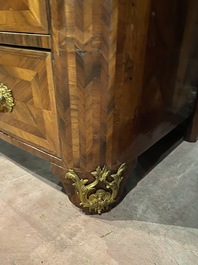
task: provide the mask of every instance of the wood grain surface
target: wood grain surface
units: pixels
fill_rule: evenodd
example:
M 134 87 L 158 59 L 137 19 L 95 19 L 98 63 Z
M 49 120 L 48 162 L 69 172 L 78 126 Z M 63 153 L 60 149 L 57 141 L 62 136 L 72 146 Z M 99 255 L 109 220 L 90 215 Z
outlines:
M 197 12 L 198 4 L 197 0 L 168 0 L 164 1 L 154 0 L 66 0 L 4 1 L 0 0 L 0 43 L 7 45 L 23 46 L 27 49 L 0 47 L 0 80 L 13 90 L 16 105 L 13 112 L 0 115 L 0 129 L 20 141 L 24 141 L 23 149 L 30 145 L 50 154 L 49 159 L 53 164 L 53 172 L 60 176 L 72 201 L 78 206 L 79 201 L 72 185 L 64 176 L 68 169 L 73 169 L 78 173 L 80 178 L 93 179 L 90 173 L 98 167 L 106 165 L 114 173 L 122 163 L 126 162 L 130 170 L 135 166 L 135 162 L 140 155 L 177 126 L 192 117 L 195 110 L 198 82 L 197 74 L 198 58 L 197 48 L 198 36 L 198 17 Z M 198 135 L 197 118 L 197 109 L 192 124 L 191 136 Z M 51 157 L 60 156 L 57 163 Z M 30 50 L 31 42 L 36 51 Z M 49 49 L 43 52 L 38 48 Z M 128 175 L 127 172 L 123 185 Z
M 36 34 L 24 33 L 3 32 L 2 32 L 0 32 L 0 44 L 7 45 L 23 47 L 32 48 L 51 49 L 51 36 L 49 35 Z
M 44 33 L 44 34 L 48 33 L 48 26 L 46 6 L 46 1 L 44 0 L 0 0 L 0 31 L 24 32 L 35 33 Z
M 0 129 L 8 134 L 24 141 L 52 154 L 60 155 L 58 133 L 56 109 L 55 108 L 55 100 L 53 82 L 51 64 L 51 58 L 50 53 L 44 52 L 0 47 L 0 82 L 6 85 L 12 92 L 15 105 L 11 113 L 0 113 Z
M 53 41 L 52 50 L 55 60 L 54 66 L 56 90 L 58 94 L 57 105 L 59 116 L 62 157 L 67 168 L 74 168 L 83 172 L 89 172 L 97 166 L 106 164 L 111 169 L 117 168 L 120 163 L 133 161 L 143 152 L 192 114 L 194 101 L 189 99 L 186 93 L 192 94 L 193 86 L 187 87 L 185 82 L 181 82 L 182 92 L 178 94 L 178 73 L 180 65 L 185 62 L 181 60 L 181 52 L 185 43 L 185 32 L 188 25 L 187 19 L 189 7 L 192 0 L 178 1 L 180 0 L 162 2 L 155 0 L 146 1 L 142 0 L 134 1 L 123 0 L 117 1 L 92 0 L 78 1 L 63 1 L 58 4 L 56 0 L 50 0 L 53 24 L 52 31 Z M 175 94 L 177 102 L 182 101 L 182 108 L 173 103 Z M 186 71 L 185 75 L 190 75 Z
M 86 173 L 92 171 L 96 166 L 106 164 L 111 168 L 115 167 L 121 162 L 118 157 L 116 162 L 112 160 L 112 143 L 114 107 L 114 91 L 116 54 L 117 28 L 117 18 L 118 14 L 117 1 L 79 1 L 63 1 L 58 4 L 53 0 L 49 2 L 54 7 L 51 11 L 52 18 L 54 23 L 52 28 L 53 36 L 53 44 L 52 49 L 55 61 L 54 67 L 57 96 L 57 104 L 60 127 L 60 135 L 62 150 L 62 155 L 65 167 L 79 169 Z

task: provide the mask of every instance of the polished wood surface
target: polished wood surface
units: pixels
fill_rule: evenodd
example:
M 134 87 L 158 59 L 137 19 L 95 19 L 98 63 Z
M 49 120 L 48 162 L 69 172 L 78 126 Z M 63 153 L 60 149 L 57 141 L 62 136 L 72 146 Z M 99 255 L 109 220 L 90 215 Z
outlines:
M 5 132 L 28 143 L 40 148 L 50 153 L 60 155 L 57 122 L 53 82 L 51 64 L 51 55 L 47 52 L 34 51 L 1 47 L 0 50 L 0 82 L 6 85 L 12 92 L 15 105 L 11 113 L 0 113 L 0 129 Z
M 92 179 L 90 172 L 99 165 L 106 165 L 112 169 L 116 168 L 123 162 L 132 162 L 143 152 L 192 114 L 195 100 L 192 96 L 194 87 L 192 84 L 186 85 L 186 81 L 192 74 L 187 71 L 182 73 L 180 69 L 185 62 L 182 59 L 184 52 L 189 24 L 188 18 L 193 1 L 169 1 L 163 2 L 155 0 L 149 1 L 140 0 L 136 1 L 67 1 L 57 5 L 57 2 L 52 0 L 50 5 L 55 7 L 52 12 L 53 28 L 56 38 L 54 39 L 53 50 L 55 57 L 55 82 L 58 93 L 58 106 L 62 152 L 62 156 L 65 167 L 74 168 L 80 176 Z M 70 192 L 73 202 L 77 204 L 74 193 Z M 63 20 L 57 14 L 61 14 L 67 19 Z M 186 58 L 188 61 L 190 54 L 187 50 Z M 64 185 L 69 186 L 68 182 Z M 197 61 L 197 55 L 194 60 Z
M 5 141 L 22 149 L 30 153 L 43 159 L 47 160 L 51 163 L 61 167 L 62 166 L 62 162 L 61 158 L 57 157 L 57 155 L 53 155 L 48 153 L 40 148 L 40 149 L 31 144 L 31 145 L 27 143 L 23 140 L 20 140 L 15 137 L 13 137 L 5 133 L 0 131 L 0 138 Z
M 118 24 L 118 28 L 121 35 L 118 39 L 116 84 L 117 90 L 117 104 L 121 114 L 117 128 L 119 132 L 119 145 L 118 150 L 124 150 L 122 155 L 125 159 L 129 158 L 129 154 L 134 158 L 140 154 L 184 120 L 192 113 L 195 96 L 193 92 L 195 85 L 186 83 L 187 79 L 198 76 L 196 74 L 188 71 L 181 72 L 181 68 L 191 56 L 190 50 L 186 51 L 184 59 L 185 35 L 186 29 L 189 27 L 188 14 L 194 14 L 197 18 L 196 11 L 188 12 L 191 7 L 193 1 L 164 1 L 164 2 L 152 0 L 147 2 L 143 1 L 125 1 L 120 1 L 120 21 Z M 198 57 L 196 55 L 193 61 L 197 62 Z M 198 10 L 195 6 L 193 10 Z M 145 9 L 141 9 L 143 5 Z
M 122 161 L 131 161 L 192 114 L 194 98 L 189 101 L 188 95 L 192 94 L 193 86 L 188 87 L 181 79 L 180 86 L 182 91 L 178 94 L 178 86 L 180 75 L 180 67 L 185 62 L 181 60 L 185 41 L 186 19 L 191 1 L 167 1 L 163 3 L 156 1 L 123 1 L 89 1 L 68 1 L 58 5 L 56 1 L 51 1 L 51 6 L 57 7 L 52 12 L 54 31 L 57 36 L 54 40 L 55 68 L 56 88 L 59 94 L 58 108 L 60 115 L 61 132 L 63 159 L 68 167 L 89 171 L 97 165 L 107 164 L 110 168 L 115 167 Z M 63 20 L 57 15 L 61 13 L 68 19 Z M 176 102 L 183 102 L 180 107 Z M 182 75 L 190 76 L 189 72 Z
M 1 44 L 6 45 L 17 46 L 21 47 L 22 46 L 30 48 L 36 48 L 47 49 L 51 49 L 51 37 L 50 35 L 34 34 L 22 33 L 4 32 L 0 32 L 0 46 Z
M 86 178 L 89 183 L 94 180 L 93 171 L 106 165 L 111 172 L 116 173 L 121 164 L 126 163 L 130 171 L 134 167 L 137 159 L 141 154 L 176 127 L 186 121 L 187 127 L 193 117 L 191 135 L 198 135 L 196 102 L 198 82 L 197 72 L 198 60 L 197 46 L 198 38 L 198 2 L 194 0 L 168 0 L 164 1 L 154 0 L 85 0 L 81 1 L 77 0 L 21 1 L 4 1 L 0 7 L 2 15 L 0 19 L 0 43 L 6 46 L 13 45 L 15 49 L 7 47 L 0 47 L 0 82 L 6 83 L 13 91 L 16 104 L 12 113 L 0 114 L 0 128 L 13 140 L 7 140 L 31 152 L 36 148 L 36 154 L 43 156 L 42 152 L 46 154 L 45 159 L 50 152 L 49 160 L 53 164 L 52 169 L 61 179 L 71 200 L 75 205 L 80 206 L 79 197 L 71 180 L 64 178 L 69 169 L 75 170 L 80 178 Z M 116 201 L 120 198 L 128 173 L 126 172 Z M 104 183 L 99 183 L 98 188 L 104 190 Z M 26 21 L 22 23 L 22 16 L 26 14 Z M 6 18 L 10 12 L 14 15 L 10 18 Z M 14 19 L 17 23 L 13 24 Z
M 53 51 L 55 59 L 55 84 L 58 95 L 57 100 L 57 106 L 59 114 L 60 131 L 63 159 L 65 165 L 69 168 L 74 168 L 88 174 L 97 165 L 107 164 L 111 167 L 116 166 L 112 159 L 112 135 L 113 109 L 110 109 L 113 95 L 115 55 L 116 49 L 116 27 L 117 5 L 115 0 L 111 4 L 107 1 L 63 1 L 58 5 L 57 1 L 51 0 L 51 6 L 53 6 L 52 18 L 54 22 L 52 30 L 55 35 L 53 46 Z M 63 22 L 60 13 L 66 18 Z
M 37 33 L 44 33 L 44 34 L 48 33 L 48 26 L 46 6 L 46 1 L 42 0 L 0 0 L 0 31 L 24 32 Z

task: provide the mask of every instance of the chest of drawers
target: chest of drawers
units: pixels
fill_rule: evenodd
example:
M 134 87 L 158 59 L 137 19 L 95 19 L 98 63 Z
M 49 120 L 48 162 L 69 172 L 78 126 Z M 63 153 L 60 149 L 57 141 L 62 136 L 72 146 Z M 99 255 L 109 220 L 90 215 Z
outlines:
M 138 157 L 160 139 L 184 121 L 188 130 L 188 139 L 196 141 L 198 133 L 198 115 L 196 109 L 198 54 L 197 50 L 198 34 L 198 16 L 196 12 L 198 4 L 195 0 L 174 1 L 142 0 L 45 0 L 0 0 L 0 137 L 3 139 L 51 162 L 53 171 L 61 180 L 71 201 L 85 211 L 99 214 L 109 210 L 120 198 L 129 172 L 133 168 Z

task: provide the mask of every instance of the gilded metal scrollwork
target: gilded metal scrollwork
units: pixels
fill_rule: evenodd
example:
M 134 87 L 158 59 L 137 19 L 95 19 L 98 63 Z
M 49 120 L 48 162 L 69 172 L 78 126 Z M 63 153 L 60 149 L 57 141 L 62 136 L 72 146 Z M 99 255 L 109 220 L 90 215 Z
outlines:
M 125 163 L 120 166 L 116 174 L 111 174 L 111 171 L 105 166 L 102 168 L 97 166 L 96 170 L 91 173 L 95 180 L 92 183 L 86 184 L 90 181 L 87 179 L 80 179 L 77 174 L 73 170 L 69 170 L 67 174 L 66 173 L 66 178 L 72 180 L 74 184 L 72 184 L 75 188 L 80 200 L 80 205 L 84 208 L 88 208 L 90 212 L 94 212 L 100 214 L 104 211 L 108 211 L 111 205 L 115 203 L 116 199 L 123 176 L 122 175 L 126 168 L 126 164 Z M 106 188 L 102 189 L 96 187 L 100 182 Z
M 14 104 L 14 102 L 11 90 L 6 87 L 8 86 L 5 86 L 5 85 L 1 83 L 0 86 L 0 112 L 11 112 L 13 108 Z

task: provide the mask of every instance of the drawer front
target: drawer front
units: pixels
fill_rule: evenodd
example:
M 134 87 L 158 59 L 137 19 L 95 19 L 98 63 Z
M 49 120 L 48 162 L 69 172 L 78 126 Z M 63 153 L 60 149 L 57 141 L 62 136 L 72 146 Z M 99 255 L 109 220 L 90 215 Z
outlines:
M 59 146 L 57 118 L 55 104 L 55 99 L 51 63 L 51 54 L 47 52 L 33 51 L 20 49 L 16 49 L 0 47 L 0 82 L 11 90 L 14 100 L 14 106 L 12 112 L 0 112 L 0 130 L 14 137 L 52 154 L 60 155 Z
M 48 32 L 47 13 L 45 0 L 0 0 L 0 31 L 24 32 L 33 33 L 40 33 L 47 34 Z

